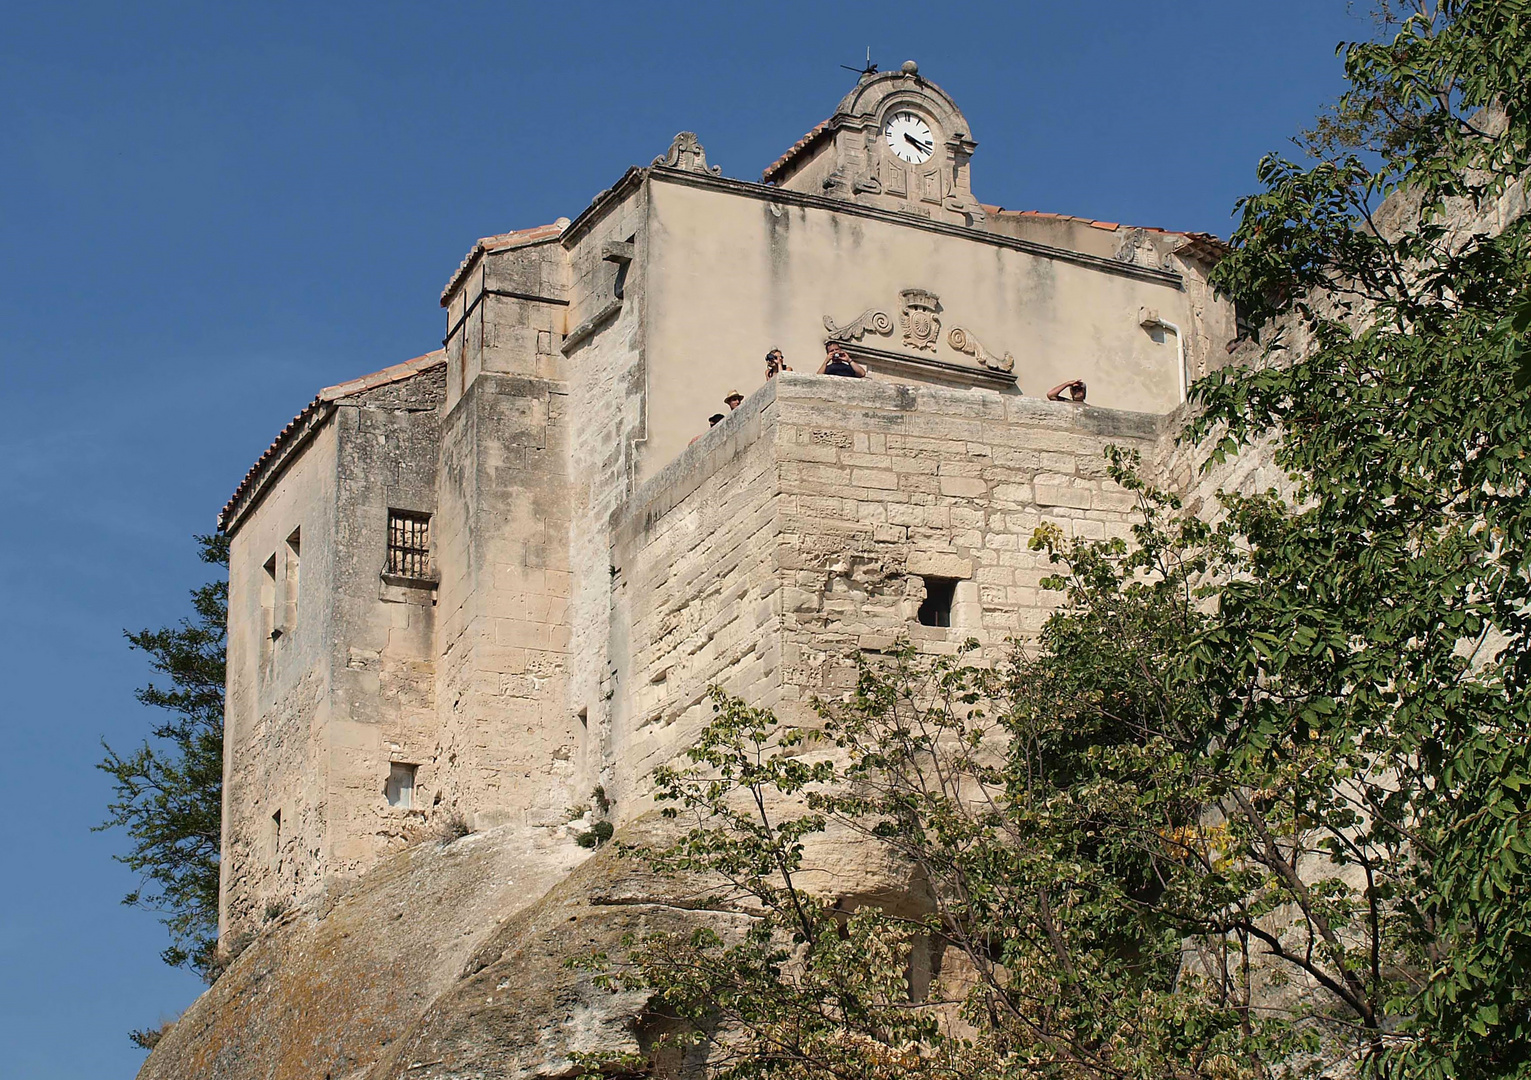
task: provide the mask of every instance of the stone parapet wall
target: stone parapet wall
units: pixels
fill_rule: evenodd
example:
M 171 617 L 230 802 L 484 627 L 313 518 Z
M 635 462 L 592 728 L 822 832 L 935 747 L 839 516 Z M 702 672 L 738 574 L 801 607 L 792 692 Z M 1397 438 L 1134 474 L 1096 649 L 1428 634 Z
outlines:
M 693 443 L 678 459 L 643 486 L 623 509 L 612 547 L 614 589 L 611 624 L 611 666 L 621 681 L 614 686 L 612 791 L 625 803 L 628 792 L 640 792 L 649 773 L 689 743 L 713 712 L 706 693 L 715 684 L 761 708 L 776 705 L 781 670 L 779 485 L 773 386 L 768 385 Z M 620 806 L 624 820 L 637 808 Z
M 785 719 L 806 720 L 811 698 L 837 696 L 853 688 L 857 653 L 887 650 L 902 636 L 931 653 L 953 652 L 970 636 L 995 656 L 1013 638 L 1032 638 L 1061 598 L 1038 587 L 1052 567 L 1027 545 L 1039 524 L 1053 521 L 1068 535 L 1095 539 L 1130 535 L 1135 499 L 1106 477 L 1106 447 L 1116 443 L 1152 456 L 1163 440 L 1161 417 L 1046 402 L 988 391 L 905 386 L 875 381 L 786 374 L 765 385 L 637 491 L 618 512 L 610 572 L 615 583 L 603 664 L 611 672 L 613 792 L 640 812 L 648 774 L 686 745 L 711 714 L 706 692 L 713 683 L 757 706 L 778 708 Z M 928 576 L 956 581 L 950 627 L 925 626 L 917 618 Z
M 898 386 L 859 380 L 788 376 L 777 386 L 777 449 L 781 469 L 784 668 L 784 700 L 841 694 L 854 686 L 856 652 L 883 650 L 905 636 L 929 653 L 951 652 L 973 637 L 992 655 L 1013 638 L 1033 638 L 1061 597 L 1038 586 L 1052 570 L 1043 554 L 1028 547 L 1039 525 L 1054 521 L 1067 535 L 1095 539 L 1130 535 L 1135 499 L 1106 477 L 1106 448 L 1113 443 L 1151 453 L 1160 435 L 1160 418 L 977 390 Z M 950 627 L 925 626 L 916 619 L 928 577 L 957 581 Z

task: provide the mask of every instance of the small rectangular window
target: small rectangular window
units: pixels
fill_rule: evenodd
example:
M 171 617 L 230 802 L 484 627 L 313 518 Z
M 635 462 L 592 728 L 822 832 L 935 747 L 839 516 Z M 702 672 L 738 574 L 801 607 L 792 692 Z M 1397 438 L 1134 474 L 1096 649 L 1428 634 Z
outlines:
M 414 804 L 414 793 L 417 765 L 397 762 L 392 762 L 385 790 L 388 805 L 410 810 Z
M 429 514 L 389 509 L 388 517 L 387 572 L 398 576 L 421 579 L 429 577 Z
M 956 579 L 933 577 L 924 577 L 926 595 L 920 606 L 917 616 L 919 624 L 935 627 L 950 627 L 953 602 L 957 583 Z

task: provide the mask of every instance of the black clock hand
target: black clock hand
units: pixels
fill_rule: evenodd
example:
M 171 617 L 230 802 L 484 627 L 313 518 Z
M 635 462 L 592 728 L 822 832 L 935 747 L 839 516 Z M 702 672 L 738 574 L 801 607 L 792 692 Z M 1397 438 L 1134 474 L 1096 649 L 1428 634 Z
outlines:
M 904 133 L 904 139 L 922 151 L 930 152 L 932 148 L 931 145 L 919 141 L 907 133 Z

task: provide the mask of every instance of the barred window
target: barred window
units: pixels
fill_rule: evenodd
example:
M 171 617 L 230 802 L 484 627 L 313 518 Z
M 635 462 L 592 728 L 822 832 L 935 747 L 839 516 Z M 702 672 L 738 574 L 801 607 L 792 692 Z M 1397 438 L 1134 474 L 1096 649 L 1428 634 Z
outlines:
M 428 577 L 429 559 L 429 515 L 390 509 L 388 520 L 387 572 L 400 576 L 421 579 Z

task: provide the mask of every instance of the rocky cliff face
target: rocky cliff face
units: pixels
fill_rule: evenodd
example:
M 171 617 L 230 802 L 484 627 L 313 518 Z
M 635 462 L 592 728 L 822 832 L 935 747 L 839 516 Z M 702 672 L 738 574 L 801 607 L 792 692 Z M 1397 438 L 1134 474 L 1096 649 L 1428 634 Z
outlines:
M 745 916 L 717 905 L 707 882 L 661 877 L 609 846 L 592 855 L 575 848 L 533 849 L 518 829 L 508 827 L 443 844 L 428 840 L 371 870 L 327 912 L 292 912 L 273 921 L 166 1034 L 140 1070 L 139 1080 L 465 1080 L 571 1076 L 577 1052 L 647 1050 L 658 1035 L 641 993 L 615 994 L 596 988 L 587 974 L 568 968 L 565 961 L 600 951 L 619 955 L 622 937 L 708 926 L 727 937 Z M 919 908 L 920 893 L 882 847 L 834 832 L 814 839 L 806 854 L 806 871 L 851 907 L 870 902 L 889 908 Z M 635 844 L 665 844 L 675 825 L 653 812 L 624 828 L 618 838 Z
M 502 921 L 526 908 L 590 854 L 570 844 L 552 849 L 535 847 L 521 831 L 506 828 L 446 842 L 426 841 L 376 866 L 325 911 L 294 910 L 274 919 L 164 1036 L 139 1072 L 141 1080 L 208 1078 L 235 1080 L 349 1080 L 364 1076 L 436 1001 L 459 984 L 465 965 Z

